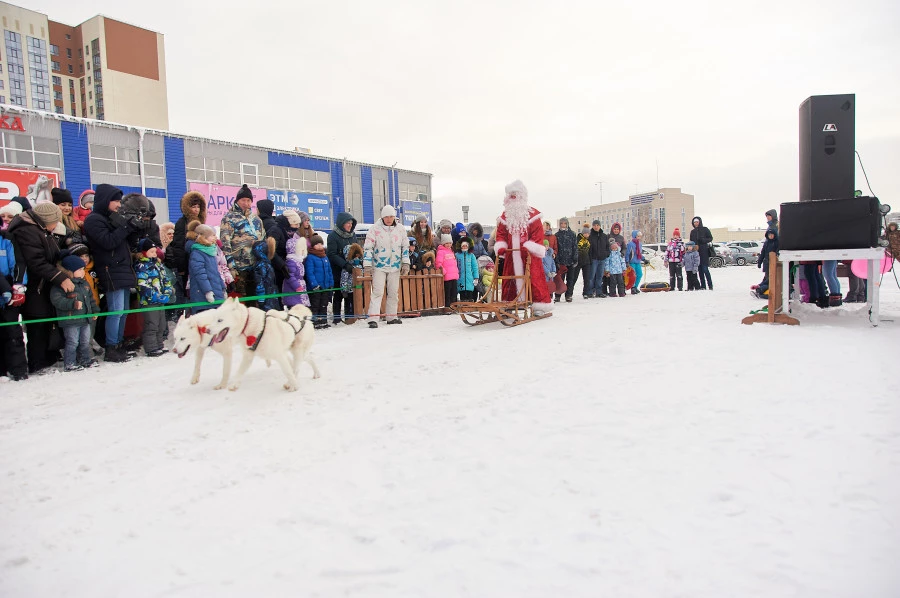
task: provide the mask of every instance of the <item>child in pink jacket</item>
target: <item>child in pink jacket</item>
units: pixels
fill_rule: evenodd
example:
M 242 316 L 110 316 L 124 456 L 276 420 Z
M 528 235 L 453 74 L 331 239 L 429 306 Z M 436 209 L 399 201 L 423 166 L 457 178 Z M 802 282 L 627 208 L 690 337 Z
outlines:
M 453 303 L 457 301 L 457 286 L 459 278 L 459 271 L 455 254 L 453 250 L 453 244 L 451 235 L 447 234 L 443 234 L 440 239 L 441 243 L 437 250 L 435 267 L 442 272 L 444 281 L 445 307 L 448 307 Z

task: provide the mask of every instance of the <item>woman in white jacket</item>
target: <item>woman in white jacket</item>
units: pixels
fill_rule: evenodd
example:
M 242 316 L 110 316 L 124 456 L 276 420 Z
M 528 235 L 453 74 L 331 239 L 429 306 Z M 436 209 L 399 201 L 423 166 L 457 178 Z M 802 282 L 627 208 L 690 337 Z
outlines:
M 397 314 L 398 308 L 400 276 L 408 274 L 410 268 L 408 239 L 405 228 L 397 224 L 396 211 L 392 205 L 385 205 L 381 212 L 381 219 L 368 230 L 364 245 L 363 267 L 365 275 L 372 277 L 372 284 L 368 315 L 376 318 L 367 323 L 370 328 L 378 328 L 377 318 L 380 314 L 380 308 L 386 285 L 387 287 L 387 298 L 385 310 L 387 324 L 400 324 L 401 320 Z

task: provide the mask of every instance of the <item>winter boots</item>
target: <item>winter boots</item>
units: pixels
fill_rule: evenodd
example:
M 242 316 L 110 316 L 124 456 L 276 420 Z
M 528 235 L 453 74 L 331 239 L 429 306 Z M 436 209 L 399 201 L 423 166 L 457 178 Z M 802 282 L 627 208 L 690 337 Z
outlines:
M 104 356 L 104 361 L 119 363 L 130 361 L 133 357 L 125 351 L 123 344 L 116 344 L 114 345 L 107 345 Z
M 842 295 L 838 293 L 839 294 L 830 294 L 828 298 L 828 307 L 837 307 L 841 306 L 843 301 L 842 299 Z

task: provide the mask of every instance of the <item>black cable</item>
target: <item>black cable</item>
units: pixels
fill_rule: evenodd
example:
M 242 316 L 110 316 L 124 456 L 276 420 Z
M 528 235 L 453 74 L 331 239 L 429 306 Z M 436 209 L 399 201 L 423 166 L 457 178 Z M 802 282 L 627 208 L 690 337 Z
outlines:
M 877 196 L 872 189 L 870 184 L 860 156 L 858 151 L 854 150 L 864 175 L 866 182 L 872 197 L 877 197 Z

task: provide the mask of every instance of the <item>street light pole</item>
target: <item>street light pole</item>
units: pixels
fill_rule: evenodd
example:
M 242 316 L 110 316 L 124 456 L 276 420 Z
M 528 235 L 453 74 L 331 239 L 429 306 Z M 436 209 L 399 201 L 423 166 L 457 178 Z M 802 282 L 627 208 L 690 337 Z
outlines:
M 600 193 L 600 204 L 602 207 L 603 203 L 603 189 L 602 184 L 603 186 L 603 181 L 597 181 L 599 182 L 595 182 L 595 186 L 599 185 Z

